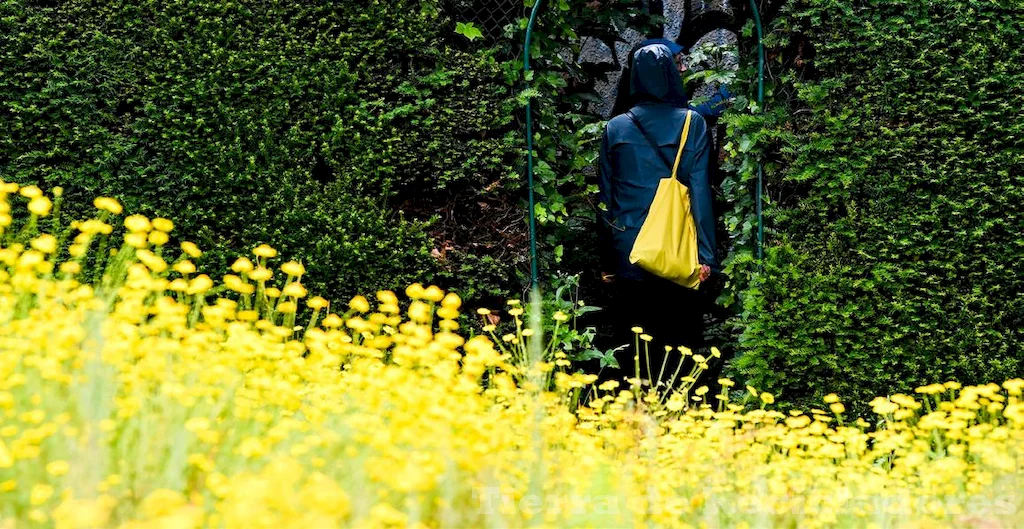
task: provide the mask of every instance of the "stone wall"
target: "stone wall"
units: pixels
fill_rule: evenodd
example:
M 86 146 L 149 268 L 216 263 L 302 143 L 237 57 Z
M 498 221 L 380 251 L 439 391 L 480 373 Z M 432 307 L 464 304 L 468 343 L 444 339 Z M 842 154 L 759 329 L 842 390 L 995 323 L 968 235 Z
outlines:
M 590 109 L 609 119 L 617 94 L 617 89 L 626 57 L 630 49 L 647 38 L 665 38 L 675 40 L 679 35 L 684 23 L 684 0 L 644 0 L 648 8 L 655 13 L 661 12 L 665 19 L 661 34 L 645 36 L 634 30 L 628 30 L 619 35 L 621 39 L 613 49 L 599 39 L 589 38 L 584 40 L 578 61 L 582 63 L 607 64 L 614 66 L 610 73 L 596 83 L 596 88 L 602 99 L 601 103 L 595 103 Z M 736 35 L 726 30 L 715 30 L 705 35 L 696 42 L 698 46 L 706 42 L 713 42 L 735 49 Z M 736 69 L 738 60 L 734 52 L 725 54 L 725 67 Z M 710 95 L 716 87 L 706 86 L 696 92 L 696 96 Z

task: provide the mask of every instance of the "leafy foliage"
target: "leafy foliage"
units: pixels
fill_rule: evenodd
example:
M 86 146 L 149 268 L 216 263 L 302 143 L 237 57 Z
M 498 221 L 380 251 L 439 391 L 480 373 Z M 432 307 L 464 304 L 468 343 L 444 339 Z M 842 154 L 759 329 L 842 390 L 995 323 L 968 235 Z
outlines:
M 456 33 L 462 35 L 471 41 L 484 37 L 480 29 L 476 27 L 474 23 L 469 23 L 457 22 Z
M 1024 100 L 1019 18 L 1012 16 L 1014 2 L 971 2 L 798 0 L 789 3 L 767 37 L 770 55 L 767 112 L 736 112 L 728 118 L 732 152 L 726 189 L 737 207 L 727 220 L 736 248 L 750 248 L 753 234 L 751 189 L 758 157 L 765 161 L 769 244 L 759 273 L 749 251 L 734 251 L 728 268 L 736 283 L 723 300 L 742 304 L 740 346 L 746 353 L 737 364 L 753 384 L 793 401 L 815 402 L 830 391 L 854 398 L 909 390 L 927 381 L 955 379 L 967 384 L 1021 373 L 1024 284 L 1017 265 L 1024 255 L 1023 220 L 1018 206 L 1024 199 Z
M 53 4 L 16 0 L 0 4 L 0 176 L 5 180 L 64 187 L 70 199 L 105 193 L 122 199 L 130 210 L 173 218 L 207 251 L 207 267 L 223 270 L 234 255 L 265 241 L 311 264 L 310 286 L 335 297 L 401 284 L 445 272 L 431 255 L 432 212 L 411 211 L 408 218 L 395 211 L 405 196 L 433 197 L 504 180 L 514 145 L 503 138 L 511 119 L 498 111 L 509 92 L 499 63 L 488 53 L 461 51 L 445 44 L 452 26 L 430 2 L 239 3 L 226 0 L 176 0 L 168 2 L 89 2 L 74 0 Z

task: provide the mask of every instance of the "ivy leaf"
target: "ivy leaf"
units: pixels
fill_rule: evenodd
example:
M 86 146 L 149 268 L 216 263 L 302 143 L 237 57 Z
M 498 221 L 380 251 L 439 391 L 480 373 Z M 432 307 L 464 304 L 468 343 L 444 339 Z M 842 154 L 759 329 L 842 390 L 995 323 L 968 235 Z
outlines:
M 473 41 L 478 38 L 482 38 L 483 35 L 479 28 L 476 27 L 474 23 L 468 23 L 458 22 L 456 25 L 456 33 L 462 35 L 471 41 Z

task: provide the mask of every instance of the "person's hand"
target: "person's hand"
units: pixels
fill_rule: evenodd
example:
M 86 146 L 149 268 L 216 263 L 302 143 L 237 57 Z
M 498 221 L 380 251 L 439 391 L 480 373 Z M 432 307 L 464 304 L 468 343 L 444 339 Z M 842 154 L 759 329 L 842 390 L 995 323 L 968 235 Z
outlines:
M 699 280 L 702 283 L 706 281 L 711 275 L 711 270 L 710 266 L 706 265 L 701 265 Z

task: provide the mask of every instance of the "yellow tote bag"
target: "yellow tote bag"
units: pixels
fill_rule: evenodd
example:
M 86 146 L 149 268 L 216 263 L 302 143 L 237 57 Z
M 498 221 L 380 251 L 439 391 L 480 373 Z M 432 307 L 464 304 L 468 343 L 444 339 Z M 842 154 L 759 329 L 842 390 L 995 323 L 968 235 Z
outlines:
M 679 148 L 671 176 L 661 180 L 647 216 L 632 247 L 629 258 L 630 262 L 651 273 L 687 288 L 696 289 L 700 283 L 700 269 L 695 221 L 691 211 L 689 189 L 676 178 L 684 149 L 688 138 L 692 111 L 687 111 Z

